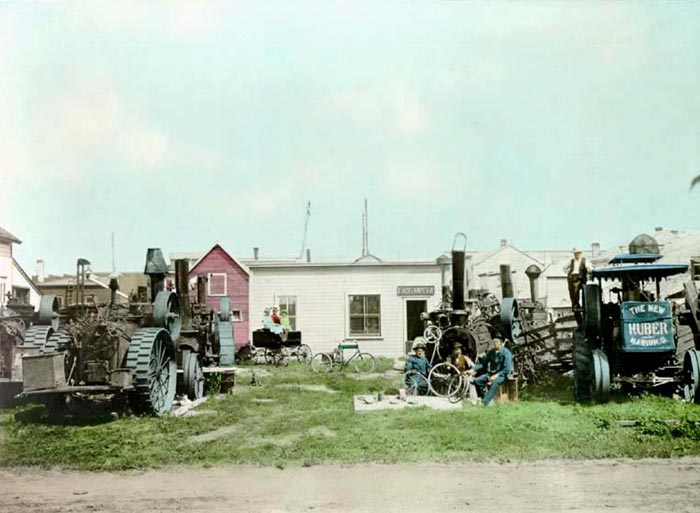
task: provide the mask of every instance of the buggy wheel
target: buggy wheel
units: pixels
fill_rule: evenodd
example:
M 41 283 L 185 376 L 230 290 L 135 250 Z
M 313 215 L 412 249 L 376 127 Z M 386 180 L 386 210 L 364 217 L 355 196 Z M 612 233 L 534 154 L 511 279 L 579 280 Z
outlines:
M 204 395 L 204 373 L 197 353 L 187 351 L 183 356 L 183 372 L 184 390 L 190 400 L 194 400 L 202 398 Z
M 580 402 L 591 401 L 595 385 L 594 378 L 594 365 L 591 347 L 582 332 L 578 330 L 574 332 L 573 340 L 574 391 L 575 401 Z
M 327 353 L 318 353 L 312 357 L 311 366 L 314 371 L 318 373 L 326 373 L 330 372 L 333 366 L 333 360 L 331 356 Z
M 684 398 L 687 403 L 700 403 L 700 356 L 697 350 L 693 349 L 689 349 L 684 355 L 682 379 Z
M 610 368 L 606 354 L 601 349 L 597 349 L 592 352 L 592 354 L 594 373 L 594 398 L 596 402 L 607 402 L 610 390 Z
M 602 299 L 600 286 L 597 284 L 586 284 L 583 289 L 583 318 L 584 332 L 587 338 L 594 339 L 600 335 L 601 315 L 601 307 Z
M 447 397 L 454 392 L 456 378 L 460 378 L 459 370 L 453 365 L 447 362 L 443 362 L 433 367 L 430 372 L 428 378 L 431 392 L 438 397 Z
M 133 373 L 133 382 L 134 390 L 130 397 L 134 409 L 140 412 L 162 416 L 169 412 L 172 406 L 176 391 L 177 371 L 174 345 L 167 330 L 160 328 L 142 328 L 135 333 L 130 341 L 127 356 L 126 365 Z
M 423 375 L 417 372 L 412 374 L 406 373 L 404 375 L 404 383 L 406 388 L 406 392 L 408 396 L 428 395 L 430 390 L 428 379 Z
M 301 344 L 298 348 L 296 354 L 297 360 L 301 363 L 307 364 L 307 365 L 311 363 L 313 357 L 313 353 L 310 347 L 306 344 Z
M 374 371 L 376 365 L 374 356 L 366 352 L 362 352 L 357 357 L 352 360 L 355 372 L 363 374 L 370 373 Z

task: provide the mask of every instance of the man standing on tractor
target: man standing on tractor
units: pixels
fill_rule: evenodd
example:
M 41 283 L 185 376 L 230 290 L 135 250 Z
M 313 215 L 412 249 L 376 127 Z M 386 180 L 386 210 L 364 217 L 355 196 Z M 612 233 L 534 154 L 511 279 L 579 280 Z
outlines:
M 573 248 L 573 257 L 567 265 L 563 269 L 567 276 L 568 288 L 573 312 L 578 324 L 581 324 L 581 313 L 580 296 L 583 285 L 587 282 L 588 276 L 593 269 L 591 264 L 586 258 L 582 256 L 582 251 L 577 248 Z
M 488 406 L 495 396 L 501 384 L 506 380 L 513 369 L 512 353 L 504 345 L 502 340 L 496 337 L 492 341 L 492 349 L 484 356 L 480 362 L 475 364 L 473 368 L 466 373 L 473 376 L 478 372 L 482 373 L 472 380 L 475 385 L 479 395 L 483 395 L 482 404 Z

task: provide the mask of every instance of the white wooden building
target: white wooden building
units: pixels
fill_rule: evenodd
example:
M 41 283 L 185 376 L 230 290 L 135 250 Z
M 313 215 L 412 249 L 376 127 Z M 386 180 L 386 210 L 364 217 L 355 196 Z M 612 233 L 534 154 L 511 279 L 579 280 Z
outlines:
M 261 327 L 264 307 L 275 305 L 288 312 L 293 327 L 302 332 L 303 342 L 309 344 L 314 352 L 331 350 L 343 339 L 353 339 L 359 342 L 361 349 L 376 355 L 395 357 L 405 354 L 405 342 L 413 339 L 424 331 L 419 313 L 438 307 L 441 291 L 441 270 L 436 260 L 394 262 L 370 260 L 355 262 L 277 262 L 246 260 L 252 272 L 250 291 L 250 332 Z
M 40 293 L 35 285 L 13 257 L 13 244 L 21 244 L 19 239 L 6 230 L 0 227 L 0 308 L 4 308 L 8 300 L 8 294 L 17 299 L 20 303 L 33 305 L 37 310 L 40 302 Z

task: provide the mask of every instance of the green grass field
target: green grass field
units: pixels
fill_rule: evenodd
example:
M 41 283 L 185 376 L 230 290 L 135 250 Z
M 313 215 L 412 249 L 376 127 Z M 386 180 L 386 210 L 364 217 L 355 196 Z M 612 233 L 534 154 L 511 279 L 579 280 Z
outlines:
M 615 397 L 606 405 L 576 405 L 571 400 L 571 381 L 559 376 L 531 391 L 521 391 L 521 402 L 486 408 L 466 404 L 458 411 L 438 411 L 425 408 L 356 414 L 352 407 L 353 394 L 377 392 L 395 393 L 401 377 L 358 380 L 347 377 L 348 371 L 319 375 L 299 364 L 284 368 L 260 367 L 271 372 L 260 387 L 249 386 L 250 379 L 240 379 L 234 393 L 211 399 L 199 408 L 216 413 L 184 418 L 125 417 L 114 419 L 109 415 L 53 421 L 47 418 L 42 407 L 29 405 L 3 412 L 0 418 L 0 467 L 33 466 L 96 470 L 119 470 L 180 464 L 202 466 L 245 463 L 274 466 L 311 465 L 322 463 L 395 462 L 487 460 L 510 461 L 556 458 L 665 457 L 700 455 L 700 406 L 687 405 L 673 399 L 651 396 L 628 398 Z M 322 384 L 337 393 L 280 389 L 283 384 Z M 638 420 L 636 427 L 618 427 L 617 420 Z M 679 423 L 669 426 L 665 421 L 674 418 Z M 381 366 L 389 368 L 390 362 L 384 361 Z

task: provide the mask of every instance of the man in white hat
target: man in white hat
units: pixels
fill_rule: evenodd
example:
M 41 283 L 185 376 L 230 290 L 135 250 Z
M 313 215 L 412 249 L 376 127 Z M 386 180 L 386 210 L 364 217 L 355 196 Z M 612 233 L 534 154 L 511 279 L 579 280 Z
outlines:
M 573 256 L 568 264 L 563 268 L 567 275 L 568 288 L 573 311 L 576 318 L 580 323 L 581 314 L 580 295 L 582 286 L 586 283 L 589 274 L 592 270 L 592 266 L 588 260 L 582 256 L 582 251 L 576 247 L 573 250 Z

